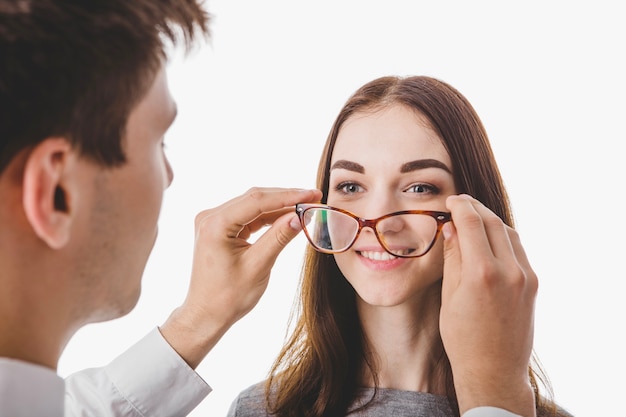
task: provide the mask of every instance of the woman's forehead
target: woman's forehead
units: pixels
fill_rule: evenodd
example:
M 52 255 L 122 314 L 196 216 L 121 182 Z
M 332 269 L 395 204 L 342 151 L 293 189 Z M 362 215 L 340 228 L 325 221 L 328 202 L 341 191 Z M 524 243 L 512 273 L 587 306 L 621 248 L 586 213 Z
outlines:
M 377 160 L 392 160 L 397 161 L 427 158 L 439 159 L 449 167 L 450 159 L 441 139 L 423 115 L 404 105 L 394 105 L 371 111 L 357 112 L 345 121 L 338 133 L 331 160 L 331 164 L 338 160 L 361 161 L 365 162 Z

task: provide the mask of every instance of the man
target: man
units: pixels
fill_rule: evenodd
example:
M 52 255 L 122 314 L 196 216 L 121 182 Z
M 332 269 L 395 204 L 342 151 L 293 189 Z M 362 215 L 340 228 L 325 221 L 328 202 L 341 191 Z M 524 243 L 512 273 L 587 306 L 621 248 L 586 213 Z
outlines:
M 200 213 L 196 220 L 196 247 L 189 295 L 182 306 L 161 326 L 105 368 L 78 373 L 64 383 L 55 372 L 60 355 L 73 334 L 84 324 L 117 318 L 129 312 L 138 301 L 142 273 L 155 240 L 163 193 L 174 177 L 163 151 L 163 137 L 176 115 L 176 107 L 167 87 L 163 35 L 175 43 L 180 32 L 188 45 L 201 34 L 208 35 L 208 15 L 197 1 L 153 0 L 78 1 L 47 0 L 2 2 L 0 8 L 0 288 L 0 416 L 60 416 L 64 414 L 64 393 L 67 389 L 66 414 L 175 416 L 187 414 L 210 392 L 208 385 L 193 371 L 227 329 L 255 305 L 266 287 L 271 268 L 281 248 L 299 232 L 295 214 L 281 217 L 296 202 L 320 200 L 319 191 L 255 189 L 217 208 Z M 272 227 L 252 246 L 245 241 L 250 233 L 270 223 Z
M 186 300 L 165 322 L 104 368 L 79 372 L 64 381 L 56 375 L 57 362 L 71 336 L 85 324 L 113 319 L 129 313 L 139 299 L 142 273 L 157 235 L 157 222 L 164 192 L 174 176 L 162 148 L 163 136 L 177 113 L 168 89 L 164 65 L 164 40 L 176 43 L 182 35 L 187 47 L 200 35 L 208 36 L 209 16 L 196 0 L 0 0 L 0 417 L 77 415 L 185 416 L 211 391 L 208 385 L 193 371 L 228 329 L 255 306 L 267 285 L 271 269 L 280 251 L 300 230 L 292 207 L 295 203 L 320 201 L 321 192 L 314 190 L 256 188 L 220 206 L 197 214 L 192 280 Z M 449 331 L 449 351 L 468 358 L 481 358 L 500 347 L 493 345 L 507 320 L 493 321 L 491 317 L 510 317 L 506 298 L 476 305 L 486 285 L 453 281 L 448 292 L 458 298 L 454 311 L 441 313 Z M 490 404 L 517 411 L 531 403 L 525 381 L 512 381 L 525 395 L 510 399 L 494 377 L 492 386 L 475 384 L 471 376 L 482 370 L 479 362 L 467 368 L 456 386 L 472 416 L 511 415 L 505 411 L 481 407 Z M 459 199 L 450 206 L 457 227 L 447 231 L 447 256 L 460 266 L 459 242 L 470 247 L 475 233 L 465 223 L 476 225 L 469 215 L 454 215 L 472 211 L 469 200 Z M 519 333 L 527 332 L 535 293 L 532 278 L 525 292 L 519 283 L 512 284 L 528 307 L 515 317 Z M 263 226 L 271 226 L 251 245 L 245 239 Z M 462 330 L 474 336 L 469 344 Z

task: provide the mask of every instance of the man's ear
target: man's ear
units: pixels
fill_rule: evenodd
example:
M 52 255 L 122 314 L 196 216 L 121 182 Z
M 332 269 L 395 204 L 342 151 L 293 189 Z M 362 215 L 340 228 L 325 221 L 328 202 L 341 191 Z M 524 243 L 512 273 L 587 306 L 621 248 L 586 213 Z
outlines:
M 50 247 L 54 249 L 60 249 L 69 241 L 72 217 L 71 212 L 72 207 L 65 181 L 76 157 L 69 142 L 62 138 L 48 138 L 37 145 L 28 156 L 24 169 L 23 184 L 23 204 L 26 216 L 36 234 Z

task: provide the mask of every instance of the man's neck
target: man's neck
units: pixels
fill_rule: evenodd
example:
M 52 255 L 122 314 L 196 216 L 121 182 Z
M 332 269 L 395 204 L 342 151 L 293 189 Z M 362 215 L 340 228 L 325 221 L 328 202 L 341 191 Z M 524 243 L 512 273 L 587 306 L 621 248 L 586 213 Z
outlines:
M 16 359 L 50 368 L 56 370 L 59 358 L 65 346 L 77 327 L 70 324 L 66 309 L 59 307 L 65 304 L 62 300 L 54 299 L 52 293 L 49 298 L 44 299 L 40 296 L 35 296 L 14 286 L 2 286 L 9 289 L 0 293 L 0 357 Z M 0 281 L 0 285 L 6 282 L 2 277 Z

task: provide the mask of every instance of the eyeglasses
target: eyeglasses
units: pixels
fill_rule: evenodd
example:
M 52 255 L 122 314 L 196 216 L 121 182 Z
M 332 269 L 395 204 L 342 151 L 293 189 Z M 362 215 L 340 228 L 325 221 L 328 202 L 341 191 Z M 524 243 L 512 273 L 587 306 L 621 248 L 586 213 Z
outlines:
M 432 247 L 441 231 L 442 226 L 451 219 L 451 214 L 446 212 L 423 210 L 409 210 L 390 213 L 375 219 L 363 219 L 345 210 L 321 204 L 297 204 L 295 209 L 307 239 L 316 250 L 323 253 L 334 254 L 346 251 L 354 244 L 363 228 L 368 227 L 374 231 L 379 242 L 385 251 L 396 257 L 407 258 L 419 257 L 425 255 Z

